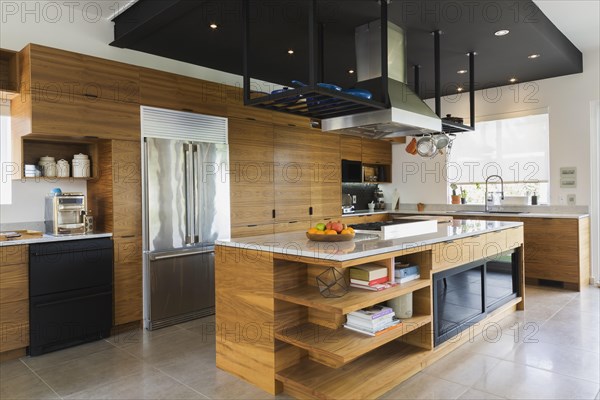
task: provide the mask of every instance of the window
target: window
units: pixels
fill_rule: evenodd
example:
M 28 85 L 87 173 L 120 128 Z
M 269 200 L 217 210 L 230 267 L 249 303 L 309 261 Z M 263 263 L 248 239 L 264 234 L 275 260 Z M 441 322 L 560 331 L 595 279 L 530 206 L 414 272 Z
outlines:
M 0 164 L 2 172 L 0 182 L 0 204 L 11 204 L 12 200 L 12 182 L 11 175 L 6 172 L 11 170 L 10 166 L 11 162 L 11 142 L 10 119 L 10 108 L 8 104 L 0 103 Z
M 447 170 L 449 183 L 456 183 L 459 188 L 467 191 L 467 203 L 484 204 L 485 192 L 485 179 L 491 175 L 499 175 L 504 179 L 504 196 L 530 196 L 534 194 L 538 195 L 538 203 L 548 203 L 549 197 L 549 121 L 547 113 L 515 118 L 478 122 L 475 131 L 457 134 L 451 149 Z

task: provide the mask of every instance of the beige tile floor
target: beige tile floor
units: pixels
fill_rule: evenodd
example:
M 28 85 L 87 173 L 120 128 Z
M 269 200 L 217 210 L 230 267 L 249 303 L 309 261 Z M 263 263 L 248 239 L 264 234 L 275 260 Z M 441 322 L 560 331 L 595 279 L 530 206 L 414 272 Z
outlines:
M 527 287 L 527 310 L 509 316 L 498 324 L 488 326 L 485 336 L 476 337 L 433 365 L 404 382 L 382 397 L 390 399 L 600 399 L 600 289 L 589 288 L 580 293 L 540 287 Z M 32 358 L 27 357 L 0 364 L 0 399 L 213 399 L 268 399 L 273 397 L 215 367 L 214 318 L 210 317 L 151 332 L 141 330 L 126 332 L 104 340 Z M 276 399 L 287 399 L 286 395 L 278 395 Z

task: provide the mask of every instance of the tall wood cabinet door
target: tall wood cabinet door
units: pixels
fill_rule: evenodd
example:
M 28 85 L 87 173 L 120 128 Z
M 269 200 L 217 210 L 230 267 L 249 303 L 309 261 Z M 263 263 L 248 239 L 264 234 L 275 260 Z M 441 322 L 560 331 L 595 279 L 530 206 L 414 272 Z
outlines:
M 141 146 L 139 141 L 112 140 L 113 183 L 113 235 L 117 237 L 128 236 L 140 236 L 142 232 L 142 198 L 141 175 Z
M 346 135 L 340 135 L 341 159 L 357 161 L 362 161 L 362 138 L 358 137 Z
M 314 172 L 311 184 L 311 197 L 312 217 L 316 218 L 330 216 L 341 216 L 341 169 L 340 146 L 340 135 L 332 133 L 319 133 L 310 133 L 311 137 L 311 141 L 314 145 L 310 155 L 312 156 Z
M 140 321 L 142 317 L 143 302 L 142 295 L 142 243 L 141 236 L 129 238 L 114 238 L 114 325 L 120 325 L 136 321 Z
M 274 163 L 275 200 L 276 222 L 298 221 L 310 219 L 311 185 L 315 171 L 310 153 L 314 145 L 311 141 L 312 137 L 306 130 L 291 127 L 275 126 L 274 144 L 275 142 Z
M 274 189 L 273 164 L 274 150 L 272 125 L 258 122 L 231 118 L 229 122 L 230 185 L 231 209 L 231 226 L 261 225 L 273 222 L 273 210 L 275 209 L 273 187 Z
M 227 100 L 225 91 L 222 84 L 201 80 L 183 76 L 177 76 L 178 88 L 178 93 L 181 103 L 182 109 L 190 112 L 220 116 L 227 116 Z
M 150 69 L 140 69 L 140 104 L 142 105 L 179 110 L 181 110 L 182 106 L 180 97 L 178 93 L 178 86 L 177 75 Z

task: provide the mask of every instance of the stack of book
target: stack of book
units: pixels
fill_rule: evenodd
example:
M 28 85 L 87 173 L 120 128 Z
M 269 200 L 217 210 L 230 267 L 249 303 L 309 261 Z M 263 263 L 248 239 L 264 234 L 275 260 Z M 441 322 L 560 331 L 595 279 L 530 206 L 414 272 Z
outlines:
M 396 285 L 398 284 L 389 281 L 388 272 L 387 268 L 376 264 L 366 264 L 350 268 L 350 286 L 352 287 L 376 291 L 382 290 Z
M 347 320 L 343 327 L 361 333 L 372 336 L 376 336 L 395 328 L 400 324 L 400 320 L 396 318 L 393 309 L 385 306 L 376 305 L 371 307 L 353 312 L 347 314 Z
M 401 283 L 405 283 L 410 281 L 415 280 L 420 278 L 420 270 L 418 265 L 413 265 L 397 262 L 395 265 L 395 282 Z

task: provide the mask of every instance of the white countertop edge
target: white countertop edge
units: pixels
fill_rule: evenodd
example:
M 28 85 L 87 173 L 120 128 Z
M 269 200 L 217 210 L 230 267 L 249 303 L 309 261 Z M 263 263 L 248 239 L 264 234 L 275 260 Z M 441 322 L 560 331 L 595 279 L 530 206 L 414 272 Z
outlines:
M 535 218 L 549 218 L 572 219 L 580 219 L 589 217 L 589 214 L 573 214 L 559 213 L 555 214 L 549 213 L 539 213 L 525 212 L 521 213 L 517 212 L 513 213 L 473 213 L 457 211 L 458 212 L 450 211 L 452 212 L 444 211 L 425 211 L 421 212 L 414 210 L 383 210 L 385 211 L 371 212 L 364 212 L 344 214 L 343 213 L 342 218 L 346 217 L 359 216 L 378 214 L 396 214 L 419 215 L 436 215 L 468 217 L 471 216 L 475 217 L 480 216 L 514 217 Z
M 13 240 L 1 241 L 0 243 L 0 247 L 9 246 L 42 243 L 76 240 L 94 239 L 97 238 L 111 237 L 114 235 L 111 233 L 92 233 L 90 234 L 78 235 L 74 235 L 56 236 L 45 234 L 40 238 L 34 239 Z
M 217 240 L 214 245 L 243 249 L 264 251 L 279 254 L 288 254 L 293 256 L 334 261 L 345 261 L 414 248 L 449 241 L 451 241 L 492 232 L 524 226 L 522 222 L 515 222 L 503 221 L 502 226 L 487 228 L 481 230 L 442 237 L 428 238 L 426 237 L 431 234 L 418 235 L 425 237 L 421 240 L 416 240 L 415 236 L 388 240 L 378 240 L 381 242 L 390 242 L 390 246 L 347 254 L 340 255 L 314 252 L 295 248 L 293 254 L 287 247 L 278 247 L 282 245 L 275 240 L 277 235 L 265 235 L 239 239 L 223 240 Z M 304 231 L 278 235 L 284 237 L 291 234 L 298 234 L 305 235 Z M 403 240 L 402 243 L 393 244 L 392 242 Z M 259 243 L 262 237 L 263 244 Z

